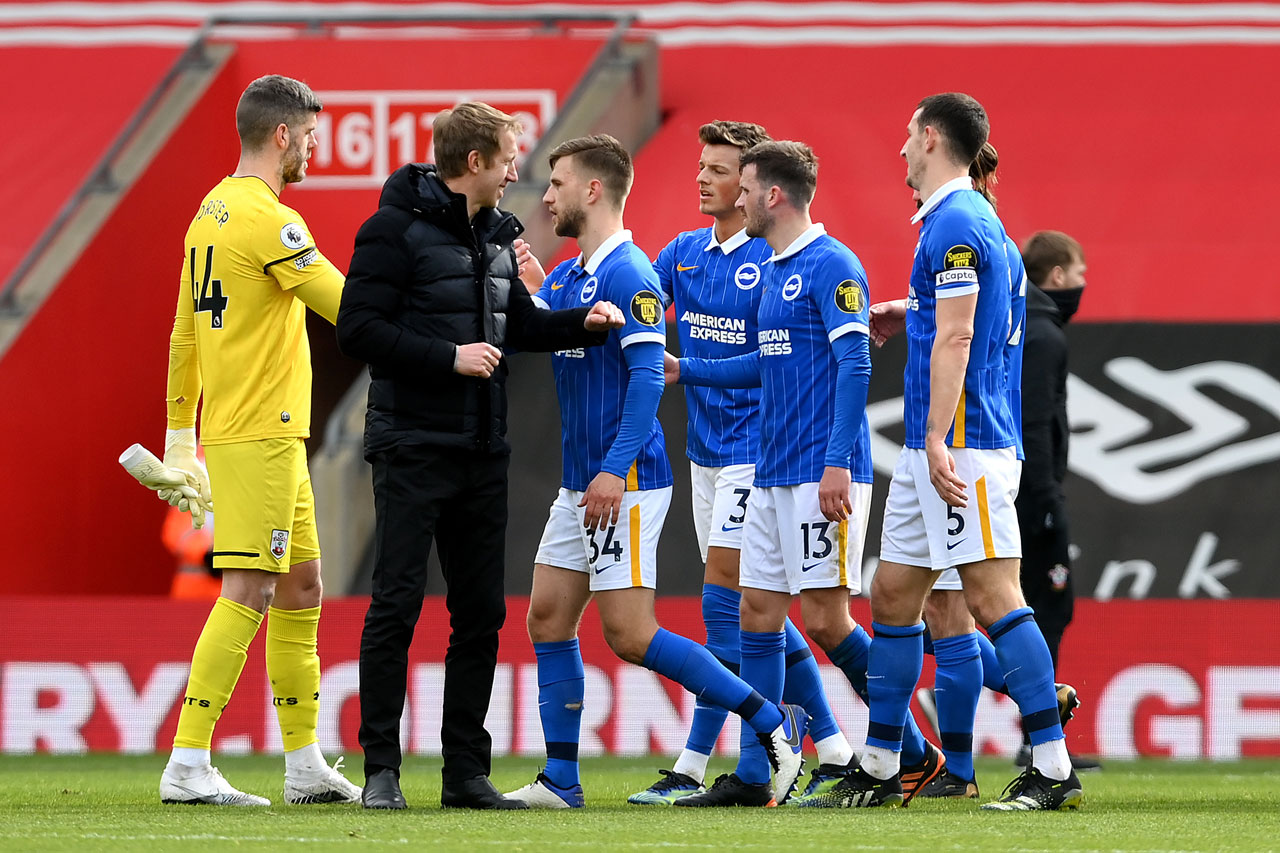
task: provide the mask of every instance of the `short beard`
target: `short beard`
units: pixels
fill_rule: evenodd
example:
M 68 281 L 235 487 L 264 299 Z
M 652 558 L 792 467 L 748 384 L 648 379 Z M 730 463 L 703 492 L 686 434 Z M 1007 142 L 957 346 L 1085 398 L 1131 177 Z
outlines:
M 554 229 L 556 236 L 576 239 L 581 235 L 585 222 L 585 211 L 580 207 L 573 207 L 562 211 L 557 217 Z
M 282 167 L 282 179 L 285 184 L 300 182 L 304 179 L 305 175 L 304 169 L 307 159 L 305 151 L 290 150 L 286 154 Z

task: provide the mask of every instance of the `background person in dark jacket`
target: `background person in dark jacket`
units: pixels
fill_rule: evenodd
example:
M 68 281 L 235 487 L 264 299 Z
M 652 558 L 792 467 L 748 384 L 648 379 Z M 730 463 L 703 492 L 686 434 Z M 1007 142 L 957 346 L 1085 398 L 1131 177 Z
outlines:
M 371 376 L 364 451 L 372 465 L 376 515 L 374 583 L 360 648 L 361 744 L 365 752 L 365 808 L 405 808 L 398 782 L 401 759 L 399 728 L 406 693 L 407 655 L 424 596 L 428 552 L 434 537 L 447 588 L 451 633 L 444 665 L 442 805 L 475 808 L 524 808 L 523 802 L 504 799 L 489 782 L 491 739 L 484 727 L 505 611 L 503 575 L 508 483 L 506 367 L 502 349 L 559 350 L 603 343 L 609 329 L 622 325 L 621 311 L 609 303 L 552 313 L 536 307 L 518 276 L 520 267 L 541 268 L 524 248 L 519 257 L 513 244 L 523 228 L 514 215 L 495 209 L 507 183 L 515 181 L 519 121 L 487 105 L 467 102 L 437 116 L 433 130 L 437 165 L 407 164 L 387 179 L 378 210 L 359 230 L 337 323 L 339 345 L 345 353 L 369 363 Z
M 1074 596 L 1070 570 L 1069 535 L 1063 487 L 1067 466 L 1069 434 L 1067 403 L 1068 348 L 1063 327 L 1077 310 L 1085 283 L 1085 261 L 1080 243 L 1059 231 L 1038 231 L 1025 240 L 1022 252 L 1029 280 L 1022 392 L 1025 459 L 1016 503 L 1024 553 L 1020 578 L 1025 596 L 1046 639 L 1056 671 L 1062 634 L 1072 618 Z
M 1069 433 L 1067 414 L 1068 350 L 1064 327 L 1078 309 L 1084 286 L 1086 266 L 1082 246 L 1066 233 L 1040 230 L 1027 238 L 1021 248 L 1028 279 L 1022 389 L 1023 433 L 1025 457 L 1016 504 L 1023 549 L 1020 579 L 1024 595 L 1043 634 L 1058 673 L 1059 649 L 1064 631 L 1072 619 L 1074 606 L 1069 530 L 1063 485 L 1067 468 Z M 1093 759 L 1071 755 L 1075 769 L 1095 769 L 1100 765 Z M 1015 761 L 1022 766 L 1029 760 L 1029 748 L 1025 745 Z

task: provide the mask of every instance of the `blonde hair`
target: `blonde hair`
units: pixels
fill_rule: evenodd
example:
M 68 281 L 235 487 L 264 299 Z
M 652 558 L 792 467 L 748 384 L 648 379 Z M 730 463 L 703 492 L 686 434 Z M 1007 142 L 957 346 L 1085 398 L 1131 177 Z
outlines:
M 523 130 L 523 125 L 518 119 L 482 102 L 465 102 L 440 112 L 433 121 L 433 142 L 437 172 L 442 179 L 458 178 L 466 172 L 470 151 L 477 151 L 484 165 L 490 165 L 500 149 L 502 132 L 509 130 L 518 136 Z

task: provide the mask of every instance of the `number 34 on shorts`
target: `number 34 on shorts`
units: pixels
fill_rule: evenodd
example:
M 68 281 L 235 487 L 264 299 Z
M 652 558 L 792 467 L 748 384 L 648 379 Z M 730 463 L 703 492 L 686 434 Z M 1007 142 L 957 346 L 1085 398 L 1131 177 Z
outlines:
M 535 559 L 538 563 L 588 574 L 592 591 L 641 587 L 652 589 L 656 586 L 656 550 L 671 498 L 671 486 L 659 489 L 624 492 L 618 523 L 589 532 L 584 526 L 585 509 L 578 506 L 583 492 L 561 488 L 552 506 Z

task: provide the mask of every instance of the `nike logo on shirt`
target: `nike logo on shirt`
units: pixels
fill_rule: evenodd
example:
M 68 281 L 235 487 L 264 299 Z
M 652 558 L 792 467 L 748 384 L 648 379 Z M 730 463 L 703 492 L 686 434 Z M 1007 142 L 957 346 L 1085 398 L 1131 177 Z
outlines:
M 560 289 L 565 285 L 562 283 L 553 283 L 550 289 L 554 291 Z
M 722 532 L 732 532 L 743 529 L 743 525 L 731 526 L 726 525 L 722 525 Z
M 677 271 L 681 272 L 693 270 L 698 268 L 698 265 L 685 266 L 683 265 L 677 264 Z

